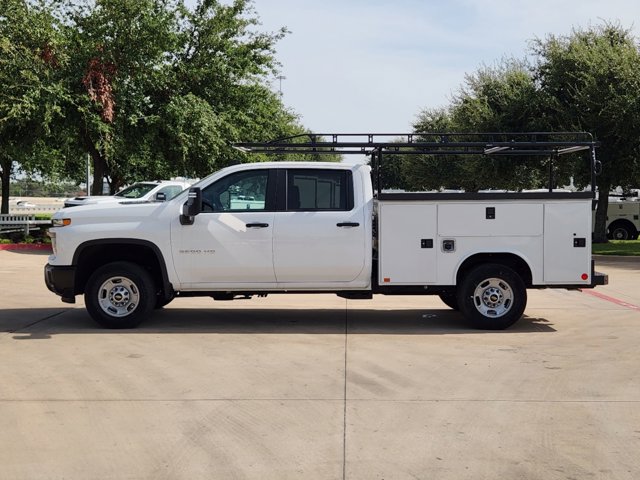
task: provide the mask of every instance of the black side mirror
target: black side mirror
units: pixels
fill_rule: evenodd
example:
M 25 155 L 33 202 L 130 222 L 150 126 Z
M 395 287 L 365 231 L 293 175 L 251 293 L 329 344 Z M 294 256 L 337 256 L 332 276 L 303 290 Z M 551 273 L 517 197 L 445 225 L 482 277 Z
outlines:
M 190 187 L 188 194 L 188 199 L 186 203 L 183 208 L 183 213 L 180 217 L 180 221 L 182 225 L 192 225 L 194 221 L 195 216 L 202 212 L 202 193 L 200 187 Z
M 187 201 L 185 214 L 192 217 L 197 215 L 202 212 L 202 193 L 200 187 L 193 187 L 189 189 L 188 196 L 188 201 Z
M 161 202 L 162 202 L 166 201 L 166 193 L 162 192 L 158 192 L 155 196 L 156 201 Z

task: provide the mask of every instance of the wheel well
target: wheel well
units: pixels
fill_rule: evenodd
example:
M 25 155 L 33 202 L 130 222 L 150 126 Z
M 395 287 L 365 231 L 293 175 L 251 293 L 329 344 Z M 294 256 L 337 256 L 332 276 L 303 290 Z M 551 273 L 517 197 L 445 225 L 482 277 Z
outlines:
M 88 280 L 92 273 L 98 268 L 108 263 L 119 261 L 125 261 L 135 263 L 147 270 L 155 281 L 158 288 L 165 290 L 168 283 L 166 276 L 157 253 L 149 246 L 141 244 L 117 243 L 99 243 L 88 245 L 83 248 L 74 260 L 74 264 L 77 265 L 74 290 L 76 294 L 83 294 Z
M 456 280 L 456 285 L 460 285 L 466 273 L 478 265 L 490 263 L 505 265 L 514 270 L 520 276 L 527 287 L 532 286 L 532 274 L 529 266 L 520 256 L 510 253 L 482 253 L 471 256 L 464 261 L 458 270 Z

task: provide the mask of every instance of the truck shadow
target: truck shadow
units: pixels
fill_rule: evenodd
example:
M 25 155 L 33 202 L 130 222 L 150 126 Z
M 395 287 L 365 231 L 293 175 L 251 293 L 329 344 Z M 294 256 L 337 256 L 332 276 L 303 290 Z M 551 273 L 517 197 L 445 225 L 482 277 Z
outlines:
M 20 309 L 0 311 L 0 332 L 12 334 L 14 339 L 47 339 L 55 335 L 76 334 L 325 334 L 341 335 L 346 332 L 351 335 L 440 335 L 463 334 L 502 334 L 556 332 L 552 324 L 547 319 L 525 316 L 509 329 L 501 331 L 476 330 L 469 328 L 459 313 L 448 309 L 408 310 L 340 309 L 285 309 L 275 308 L 253 309 L 230 309 L 222 308 L 200 309 L 169 308 L 155 313 L 137 329 L 112 330 L 99 328 L 82 308 L 73 308 L 52 313 L 52 309 Z

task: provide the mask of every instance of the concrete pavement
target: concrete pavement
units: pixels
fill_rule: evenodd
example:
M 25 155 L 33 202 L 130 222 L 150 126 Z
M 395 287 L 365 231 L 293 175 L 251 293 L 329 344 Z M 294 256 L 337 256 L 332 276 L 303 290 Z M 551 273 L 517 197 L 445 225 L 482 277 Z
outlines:
M 206 298 L 177 299 L 136 331 L 109 331 L 96 328 L 80 303 L 66 306 L 45 288 L 41 272 L 47 255 L 0 251 L 0 479 L 285 479 L 289 478 L 332 479 L 637 479 L 640 474 L 640 312 L 639 263 L 601 260 L 597 269 L 610 274 L 610 285 L 595 289 L 607 299 L 576 291 L 552 290 L 530 291 L 526 317 L 504 333 L 466 330 L 459 314 L 448 309 L 435 297 L 378 297 L 370 301 L 347 301 L 331 295 L 288 295 L 220 303 Z

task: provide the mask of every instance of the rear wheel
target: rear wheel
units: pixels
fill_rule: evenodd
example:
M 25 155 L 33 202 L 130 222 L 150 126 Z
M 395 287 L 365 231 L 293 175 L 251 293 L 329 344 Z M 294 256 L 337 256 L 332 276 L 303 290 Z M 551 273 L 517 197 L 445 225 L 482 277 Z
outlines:
M 89 278 L 85 291 L 85 304 L 90 315 L 100 325 L 107 328 L 135 328 L 145 319 L 155 306 L 156 298 L 154 283 L 148 272 L 138 265 L 130 262 L 113 262 L 98 268 Z
M 497 264 L 487 264 L 476 267 L 467 274 L 458 291 L 458 301 L 461 311 L 474 328 L 492 330 L 506 329 L 520 319 L 526 306 L 527 298 L 526 287 L 521 277 L 513 270 L 505 265 Z
M 618 222 L 614 222 L 609 228 L 609 238 L 616 240 L 629 240 L 637 238 L 637 233 L 635 229 L 632 225 L 626 223 Z

